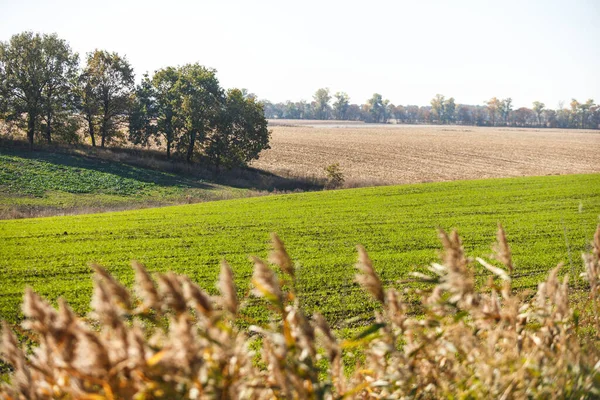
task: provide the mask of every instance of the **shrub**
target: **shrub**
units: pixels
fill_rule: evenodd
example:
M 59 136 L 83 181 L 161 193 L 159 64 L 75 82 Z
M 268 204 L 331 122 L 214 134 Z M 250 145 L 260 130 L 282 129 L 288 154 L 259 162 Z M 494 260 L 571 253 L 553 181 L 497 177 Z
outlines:
M 569 305 L 567 279 L 558 279 L 558 268 L 553 269 L 530 300 L 511 289 L 512 260 L 501 226 L 495 251 L 500 268 L 480 259 L 473 260 L 465 255 L 458 234 L 439 232 L 444 248 L 441 263 L 432 264 L 429 275 L 417 274 L 419 278 L 434 285 L 423 297 L 424 316 L 410 316 L 400 293 L 392 288 L 385 290 L 365 250 L 359 246 L 356 281 L 382 305 L 372 324 L 351 340 L 339 340 L 322 316 L 315 314 L 309 319 L 299 306 L 294 287 L 297 272 L 281 241 L 274 235 L 270 260 L 277 272 L 264 260 L 254 258 L 253 293 L 265 300 L 272 312 L 271 325 L 241 330 L 236 322 L 242 303 L 238 300 L 230 267 L 223 262 L 218 285 L 221 294 L 213 299 L 188 278 L 170 273 L 157 275 L 157 286 L 143 266 L 134 262 L 136 277 L 134 295 L 99 266 L 95 266 L 92 315 L 79 319 L 61 299 L 57 311 L 31 290 L 26 291 L 23 307 L 25 335 L 38 343 L 31 355 L 21 349 L 11 329 L 5 323 L 2 335 L 2 357 L 14 367 L 10 380 L 0 391 L 5 398 L 257 398 L 446 398 L 591 398 L 600 396 L 600 367 L 597 341 L 588 347 L 578 333 L 578 317 Z M 593 240 L 593 252 L 583 256 L 595 312 L 600 300 L 600 225 Z M 344 354 L 357 349 L 364 354 L 364 361 L 346 375 L 343 366 Z M 475 284 L 473 268 L 476 262 L 495 276 L 481 291 Z M 252 349 L 260 349 L 262 360 L 258 361 Z M 598 335 L 598 314 L 592 322 Z
M 344 184 L 345 180 L 339 163 L 331 164 L 324 169 L 326 173 L 326 183 L 325 187 L 329 189 L 339 188 Z

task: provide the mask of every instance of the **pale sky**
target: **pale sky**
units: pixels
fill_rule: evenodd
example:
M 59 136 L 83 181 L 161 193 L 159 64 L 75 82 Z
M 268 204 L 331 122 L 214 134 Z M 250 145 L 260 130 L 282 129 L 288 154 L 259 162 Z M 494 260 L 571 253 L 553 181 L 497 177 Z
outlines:
M 363 103 L 376 91 L 396 104 L 427 105 L 436 93 L 454 97 L 458 103 L 479 104 L 492 97 L 512 97 L 515 107 L 530 106 L 536 99 L 555 109 L 561 100 L 568 104 L 572 97 L 585 102 L 589 97 L 600 103 L 600 0 L 519 0 L 487 1 L 482 0 L 358 1 L 261 1 L 200 0 L 196 1 L 100 1 L 0 0 L 0 40 L 7 41 L 13 34 L 28 30 L 57 34 L 68 41 L 81 56 L 96 48 L 114 51 L 126 56 L 138 76 L 166 66 L 197 62 L 216 69 L 222 86 L 246 88 L 260 98 L 275 101 L 310 99 L 317 88 L 328 87 L 333 92 L 346 91 L 354 103 Z

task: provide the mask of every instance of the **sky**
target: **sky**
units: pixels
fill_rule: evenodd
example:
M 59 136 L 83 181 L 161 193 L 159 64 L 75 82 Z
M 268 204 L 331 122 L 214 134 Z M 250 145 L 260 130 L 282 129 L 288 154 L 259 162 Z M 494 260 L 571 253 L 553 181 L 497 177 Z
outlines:
M 310 100 L 317 89 L 323 87 L 348 93 L 353 103 L 364 103 L 376 91 L 395 104 L 427 105 L 437 93 L 456 98 L 456 103 L 481 104 L 492 97 L 512 98 L 515 107 L 530 106 L 533 101 L 540 101 L 555 109 L 562 100 L 566 106 L 574 98 L 583 101 L 592 98 L 600 103 L 600 0 L 509 0 L 331 1 L 261 1 L 198 0 L 194 1 L 134 1 L 0 0 L 0 40 L 7 41 L 14 34 L 27 30 L 44 33 L 56 33 L 83 57 L 95 48 L 118 52 L 129 60 L 138 77 L 164 67 L 196 62 L 216 69 L 221 86 L 246 88 L 260 98 L 276 102 L 288 100 Z

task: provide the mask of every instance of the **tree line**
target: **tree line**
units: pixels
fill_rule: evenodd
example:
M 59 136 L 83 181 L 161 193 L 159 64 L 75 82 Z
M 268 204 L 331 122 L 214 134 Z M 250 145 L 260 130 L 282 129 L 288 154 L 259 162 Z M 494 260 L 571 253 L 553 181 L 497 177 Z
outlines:
M 545 104 L 538 101 L 534 101 L 531 108 L 523 107 L 514 109 L 511 98 L 501 99 L 494 97 L 480 105 L 457 104 L 453 97 L 448 98 L 438 93 L 427 106 L 407 105 L 395 105 L 377 92 L 363 104 L 351 104 L 348 94 L 344 92 L 331 93 L 328 88 L 320 88 L 315 93 L 311 102 L 306 101 L 274 103 L 263 101 L 266 117 L 270 119 L 300 119 L 364 121 L 370 123 L 445 124 L 488 126 L 502 126 L 597 129 L 600 127 L 600 106 L 591 99 L 581 103 L 574 98 L 567 107 L 561 103 L 557 109 L 547 108 Z
M 90 140 L 92 145 L 103 147 L 116 142 L 143 146 L 158 145 L 165 148 L 167 159 L 175 155 L 188 161 L 195 159 L 207 160 L 218 168 L 244 165 L 257 158 L 261 150 L 269 148 L 269 134 L 262 104 L 245 90 L 235 89 L 225 90 L 220 86 L 215 70 L 196 64 L 163 68 L 150 75 L 146 73 L 136 86 L 134 71 L 127 59 L 114 52 L 95 50 L 86 55 L 84 65 L 80 66 L 78 54 L 72 51 L 68 43 L 54 34 L 38 34 L 25 32 L 12 36 L 8 42 L 0 42 L 0 118 L 7 124 L 25 130 L 31 147 L 38 140 L 72 143 L 80 141 L 82 134 Z

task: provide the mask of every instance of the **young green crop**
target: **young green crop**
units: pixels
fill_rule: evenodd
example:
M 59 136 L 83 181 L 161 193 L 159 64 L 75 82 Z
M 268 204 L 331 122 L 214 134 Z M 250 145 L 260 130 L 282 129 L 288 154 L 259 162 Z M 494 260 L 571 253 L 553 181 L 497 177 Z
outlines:
M 252 194 L 250 191 L 206 182 L 177 175 L 104 160 L 74 155 L 46 152 L 30 152 L 17 149 L 0 149 L 0 219 L 14 218 L 13 214 L 19 216 L 55 215 L 64 212 L 133 208 L 148 206 L 169 205 L 218 199 L 242 197 Z
M 386 285 L 403 286 L 410 273 L 435 260 L 439 246 L 436 228 L 458 228 L 468 253 L 474 256 L 488 256 L 498 221 L 504 225 L 513 251 L 517 289 L 532 287 L 545 276 L 550 266 L 565 262 L 562 272 L 577 276 L 581 270 L 580 253 L 585 250 L 598 222 L 600 211 L 600 174 L 450 182 L 321 192 L 246 199 L 115 213 L 5 221 L 0 221 L 0 318 L 14 322 L 22 318 L 18 307 L 25 286 L 31 286 L 44 297 L 54 300 L 63 295 L 79 313 L 87 310 L 91 292 L 91 261 L 98 262 L 124 282 L 133 282 L 129 261 L 136 258 L 153 271 L 173 270 L 188 275 L 209 291 L 214 291 L 221 259 L 226 259 L 233 267 L 240 292 L 246 292 L 252 271 L 248 255 L 265 256 L 270 232 L 276 232 L 283 239 L 291 255 L 303 263 L 296 269 L 301 301 L 308 310 L 320 310 L 330 322 L 338 325 L 352 317 L 354 326 L 371 316 L 374 305 L 353 281 L 356 244 L 362 244 L 368 250 L 379 275 Z M 244 307 L 248 323 L 266 318 L 264 310 L 251 302 Z M 477 279 L 484 280 L 488 273 L 482 270 Z

